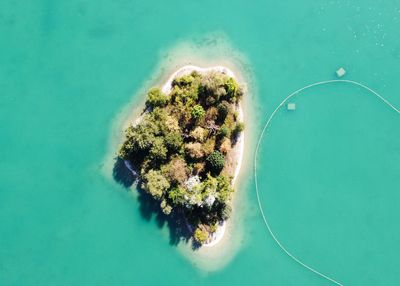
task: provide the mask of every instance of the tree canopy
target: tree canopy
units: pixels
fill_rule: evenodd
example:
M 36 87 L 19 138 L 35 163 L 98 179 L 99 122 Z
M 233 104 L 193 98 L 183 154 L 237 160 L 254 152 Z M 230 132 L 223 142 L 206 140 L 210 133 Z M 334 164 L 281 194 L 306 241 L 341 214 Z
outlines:
M 233 148 L 237 137 L 243 130 L 244 126 L 237 118 L 238 102 L 243 94 L 241 87 L 234 79 L 220 72 L 202 73 L 192 73 L 173 79 L 171 92 L 166 95 L 158 88 L 151 88 L 147 95 L 146 110 L 139 123 L 128 127 L 125 131 L 125 139 L 118 153 L 119 158 L 127 161 L 138 170 L 141 188 L 160 204 L 160 208 L 164 214 L 170 215 L 178 210 L 195 229 L 193 236 L 200 243 L 204 243 L 215 229 L 217 223 L 228 218 L 231 210 L 230 203 L 233 190 L 231 186 L 231 178 L 233 171 L 226 166 L 226 159 Z

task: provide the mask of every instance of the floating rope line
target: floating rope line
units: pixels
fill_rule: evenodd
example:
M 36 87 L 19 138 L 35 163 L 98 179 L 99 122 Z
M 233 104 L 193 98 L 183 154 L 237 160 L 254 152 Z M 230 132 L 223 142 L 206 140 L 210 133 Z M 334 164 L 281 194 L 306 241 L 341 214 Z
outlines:
M 333 83 L 347 83 L 355 85 L 360 87 L 370 92 L 381 100 L 388 106 L 400 115 L 400 110 L 397 108 L 386 99 L 378 93 L 367 86 L 361 83 L 355 81 L 349 80 L 327 80 L 308 85 L 297 90 L 292 93 L 285 98 L 276 108 L 271 114 L 263 128 L 257 144 L 254 160 L 254 174 L 256 190 L 257 199 L 259 208 L 264 222 L 269 232 L 273 239 L 284 252 L 291 258 L 296 262 L 305 268 L 317 275 L 339 286 L 344 286 L 340 282 L 322 273 L 310 266 L 303 262 L 286 249 L 283 245 L 278 239 L 275 234 L 272 230 L 270 226 L 266 216 L 264 213 L 260 198 L 258 185 L 257 170 L 257 159 L 260 146 L 262 140 L 265 132 L 269 126 L 272 120 L 281 107 L 290 99 L 301 92 L 308 89 L 312 87 Z

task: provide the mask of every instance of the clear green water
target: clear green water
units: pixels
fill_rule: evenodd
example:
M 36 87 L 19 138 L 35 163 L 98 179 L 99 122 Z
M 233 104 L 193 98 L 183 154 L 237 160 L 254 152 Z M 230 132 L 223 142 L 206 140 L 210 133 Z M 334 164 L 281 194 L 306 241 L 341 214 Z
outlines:
M 233 259 L 222 269 L 210 273 L 197 268 L 170 243 L 166 232 L 158 227 L 154 218 L 146 219 L 141 215 L 139 202 L 104 174 L 104 159 L 109 151 L 110 131 L 120 111 L 151 76 L 160 61 L 159 52 L 186 40 L 192 40 L 214 31 L 224 33 L 234 47 L 243 53 L 248 60 L 258 93 L 251 98 L 254 134 L 258 134 L 262 124 L 278 103 L 290 92 L 309 83 L 332 78 L 339 65 L 348 69 L 348 78 L 360 81 L 379 91 L 396 105 L 400 106 L 399 84 L 400 62 L 400 3 L 396 1 L 262 1 L 192 1 L 25 1 L 6 1 L 0 4 L 0 285 L 245 285 L 331 285 L 297 265 L 284 255 L 267 233 L 257 209 L 252 171 L 248 171 L 240 186 L 244 193 L 243 242 Z M 275 119 L 262 145 L 260 161 L 261 197 L 273 229 L 289 250 L 319 270 L 336 278 L 345 285 L 395 285 L 400 278 L 398 267 L 400 233 L 397 223 L 399 218 L 400 152 L 400 117 L 373 96 L 351 85 L 317 87 L 295 99 L 298 109 L 292 113 L 281 111 Z M 255 147 L 253 142 L 248 144 L 249 156 Z M 142 102 L 138 94 L 132 102 Z

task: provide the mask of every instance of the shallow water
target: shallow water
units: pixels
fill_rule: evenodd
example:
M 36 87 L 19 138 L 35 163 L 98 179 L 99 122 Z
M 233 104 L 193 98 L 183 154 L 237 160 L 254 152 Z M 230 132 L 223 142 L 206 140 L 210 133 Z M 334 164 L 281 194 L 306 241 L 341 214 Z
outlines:
M 250 76 L 254 92 L 248 109 L 252 116 L 250 138 L 255 139 L 267 117 L 287 94 L 309 83 L 334 78 L 334 71 L 342 65 L 348 72 L 346 78 L 359 81 L 378 91 L 395 105 L 400 106 L 398 75 L 400 71 L 400 1 L 253 1 L 251 5 L 244 1 L 205 1 L 200 4 L 183 1 L 36 1 L 21 3 L 6 0 L 0 3 L 0 264 L 0 285 L 204 285 L 256 285 L 331 285 L 290 260 L 278 247 L 266 231 L 257 208 L 251 165 L 240 183 L 244 205 L 240 208 L 243 237 L 231 260 L 217 271 L 201 270 L 171 244 L 168 229 L 147 216 L 142 204 L 107 174 L 107 158 L 111 158 L 110 146 L 121 111 L 128 104 L 137 105 L 144 100 L 139 91 L 151 77 L 159 79 L 158 66 L 174 61 L 170 52 L 183 41 L 191 42 L 209 56 L 224 54 L 245 59 L 240 62 Z M 288 249 L 311 265 L 346 285 L 395 285 L 400 278 L 397 268 L 400 236 L 396 223 L 400 216 L 398 187 L 400 182 L 400 117 L 375 97 L 354 86 L 338 84 L 310 89 L 294 99 L 297 105 L 296 112 L 279 112 L 262 143 L 259 161 L 261 199 L 274 230 Z M 255 140 L 250 140 L 247 153 L 250 162 Z M 218 40 L 223 34 L 230 46 Z

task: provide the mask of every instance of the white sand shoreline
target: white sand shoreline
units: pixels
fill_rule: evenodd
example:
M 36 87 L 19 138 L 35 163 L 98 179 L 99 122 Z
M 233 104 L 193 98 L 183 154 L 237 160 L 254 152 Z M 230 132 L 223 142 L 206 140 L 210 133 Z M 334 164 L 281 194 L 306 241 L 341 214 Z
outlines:
M 225 67 L 220 65 L 212 67 L 207 68 L 203 68 L 193 65 L 185 65 L 174 72 L 168 79 L 161 89 L 165 94 L 169 94 L 172 88 L 172 83 L 175 78 L 188 74 L 194 71 L 201 73 L 213 71 L 224 73 L 233 78 L 237 81 L 237 78 L 233 72 L 229 69 Z M 232 150 L 234 159 L 234 161 L 238 163 L 235 167 L 235 172 L 231 184 L 233 188 L 236 182 L 239 175 L 243 160 L 244 148 L 244 132 L 241 132 L 236 144 Z M 211 238 L 211 240 L 201 246 L 209 248 L 214 247 L 219 244 L 222 240 L 224 236 L 227 229 L 227 222 L 223 221 Z M 243 122 L 244 118 L 244 113 L 240 103 L 238 105 L 238 120 Z

